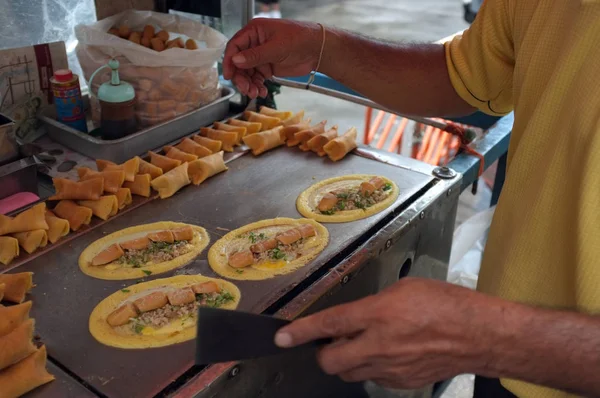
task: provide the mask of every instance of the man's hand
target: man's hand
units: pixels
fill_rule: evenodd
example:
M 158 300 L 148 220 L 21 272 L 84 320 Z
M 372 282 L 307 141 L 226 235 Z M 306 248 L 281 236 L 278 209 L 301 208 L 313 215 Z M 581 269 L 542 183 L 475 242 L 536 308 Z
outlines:
M 487 297 L 464 288 L 433 280 L 406 278 L 378 294 L 355 302 L 334 307 L 298 320 L 280 330 L 275 337 L 276 344 L 286 347 L 302 344 L 316 339 L 332 337 L 338 340 L 320 350 L 317 358 L 325 373 L 338 375 L 344 380 L 350 382 L 372 380 L 384 386 L 398 388 L 416 388 L 460 374 L 477 368 L 476 363 L 482 361 L 480 353 L 489 349 L 483 331 L 475 328 L 484 318 L 478 307 L 473 306 L 475 296 Z M 493 308 L 486 311 L 497 312 L 502 308 Z
M 259 96 L 265 97 L 268 93 L 263 81 L 274 76 L 302 76 L 308 74 L 316 67 L 322 40 L 321 29 L 317 24 L 296 22 L 290 21 L 259 18 L 253 20 L 235 35 L 229 42 L 226 48 L 223 64 L 223 74 L 225 79 L 232 80 L 242 94 L 247 95 L 252 98 Z

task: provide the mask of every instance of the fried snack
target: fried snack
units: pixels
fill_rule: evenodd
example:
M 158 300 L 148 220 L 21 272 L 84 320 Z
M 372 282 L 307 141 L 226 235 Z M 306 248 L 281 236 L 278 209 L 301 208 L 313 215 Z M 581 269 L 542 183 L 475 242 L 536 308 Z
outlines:
M 316 133 L 313 129 L 304 130 L 294 135 L 295 139 L 299 139 L 301 143 L 300 144 L 299 148 L 304 151 L 308 151 L 311 149 L 308 145 L 308 141 L 313 138 L 324 134 L 330 131 L 334 131 L 335 136 L 337 136 L 338 125 L 336 125 L 327 131 L 323 133 Z
M 143 29 L 143 33 L 142 36 L 150 39 L 154 38 L 155 34 L 155 30 L 154 26 L 150 25 L 145 25 Z
M 25 232 L 34 229 L 48 229 L 48 225 L 45 220 L 44 214 L 46 209 L 46 204 L 43 202 L 33 206 L 30 208 L 20 213 L 13 218 L 5 215 L 0 215 L 0 235 L 5 235 L 18 232 Z
M 356 139 L 357 137 L 357 129 L 353 127 L 341 136 L 331 140 L 323 148 L 323 149 L 332 161 L 337 161 L 342 159 L 349 152 L 357 147 Z
M 34 319 L 29 319 L 18 326 L 7 335 L 0 339 L 0 370 L 12 365 L 20 361 L 36 351 L 36 346 L 32 343 L 34 327 Z
M 191 183 L 188 173 L 188 163 L 184 163 L 159 177 L 151 181 L 151 184 L 154 189 L 159 192 L 159 196 L 163 199 L 170 197 L 183 187 Z
M 130 192 L 133 194 L 145 197 L 149 197 L 151 193 L 151 188 L 150 183 L 152 179 L 150 174 L 137 174 L 134 182 L 126 182 L 123 187 L 130 189 Z
M 179 103 L 175 108 L 175 112 L 178 114 L 183 114 L 187 113 L 193 109 L 194 107 L 188 104 L 184 103 Z
M 56 206 L 53 210 L 56 215 L 69 221 L 69 223 L 71 230 L 76 231 L 80 229 L 82 225 L 86 225 L 90 223 L 93 214 L 92 210 L 86 207 L 77 205 L 76 203 L 70 200 L 61 200 Z
M 108 264 L 118 259 L 124 255 L 124 252 L 118 243 L 114 243 L 98 253 L 95 257 L 93 257 L 90 264 L 93 266 L 98 266 Z
M 269 130 L 275 127 L 281 123 L 281 119 L 251 111 L 245 111 L 243 114 L 244 118 L 249 122 L 256 122 L 261 123 L 261 131 Z
M 281 120 L 282 121 L 291 118 L 293 115 L 293 113 L 289 111 L 279 111 L 265 106 L 261 106 L 260 109 L 259 113 L 265 115 L 277 118 Z
M 310 129 L 310 119 L 306 119 L 308 120 L 296 124 L 285 126 L 281 126 L 283 127 L 281 131 L 282 136 L 284 140 L 289 141 L 294 141 L 294 135 L 299 132 L 305 130 Z
M 105 160 L 97 159 L 96 164 L 99 171 L 110 170 L 123 170 L 125 173 L 125 181 L 134 181 L 135 175 L 138 174 L 139 168 L 139 157 L 135 157 L 130 159 L 122 164 L 118 165 L 112 162 Z
M 152 80 L 146 79 L 139 79 L 137 84 L 138 84 L 139 89 L 145 92 L 147 92 L 151 90 L 154 84 Z M 141 99 L 140 96 L 140 92 L 136 92 L 139 101 Z
M 104 190 L 104 179 L 92 179 L 85 181 L 76 182 L 65 178 L 53 178 L 53 182 L 56 192 L 56 194 L 50 197 L 49 200 L 62 200 L 66 199 L 77 200 L 97 200 L 102 194 Z
M 176 47 L 181 48 L 185 48 L 185 45 L 182 38 L 180 37 L 178 37 L 166 43 L 167 48 L 174 48 Z
M 114 195 L 117 197 L 118 205 L 118 209 L 120 210 L 122 209 L 126 206 L 132 203 L 132 197 L 130 189 L 126 188 L 120 188 L 116 194 Z
M 148 174 L 152 177 L 150 178 L 153 179 L 163 174 L 163 170 L 159 167 L 152 164 L 138 157 L 139 159 L 139 174 Z
M 159 52 L 165 50 L 165 43 L 159 38 L 152 38 L 150 41 L 151 48 Z
M 33 302 L 29 301 L 24 303 L 16 305 L 4 307 L 5 306 L 0 306 L 0 338 L 7 335 L 14 330 L 25 321 L 29 318 L 29 313 Z
M 212 127 L 217 130 L 235 132 L 238 134 L 238 138 L 237 145 L 241 144 L 243 136 L 244 137 L 247 133 L 247 131 L 246 127 L 238 126 L 234 126 L 219 122 L 215 122 Z
M 192 137 L 193 141 L 204 147 L 208 149 L 213 153 L 217 153 L 217 152 L 221 151 L 222 146 L 222 142 L 220 141 L 197 135 L 196 135 Z
M 141 38 L 142 36 L 140 32 L 133 32 L 129 35 L 128 40 L 130 41 L 137 44 L 141 44 Z
M 326 121 L 323 121 L 305 130 L 302 130 L 294 134 L 293 138 L 287 140 L 287 146 L 289 147 L 297 145 L 301 143 L 301 138 L 307 136 L 311 138 L 316 135 L 324 133 L 325 129 Z
M 166 156 L 170 158 L 179 160 L 183 162 L 189 162 L 198 159 L 198 156 L 184 152 L 179 149 L 172 146 L 165 146 L 164 145 L 163 150 L 166 154 Z
M 197 43 L 192 39 L 188 39 L 185 43 L 185 48 L 190 50 L 194 50 L 198 49 Z
M 14 233 L 13 237 L 17 239 L 20 245 L 26 252 L 30 254 L 37 250 L 38 248 L 42 248 L 46 246 L 48 241 L 48 238 L 46 230 L 33 230 L 33 231 Z
M 198 185 L 208 178 L 213 176 L 228 169 L 225 164 L 223 158 L 224 151 L 219 152 L 189 163 L 188 170 L 188 174 L 193 184 Z
M 118 209 L 118 198 L 114 195 L 108 195 L 106 196 L 102 196 L 99 200 L 91 201 L 87 200 L 78 202 L 79 205 L 88 208 L 92 210 L 93 215 L 103 220 L 107 220 L 111 216 L 117 215 Z
M 0 283 L 5 285 L 4 295 L 3 300 L 16 303 L 23 303 L 26 294 L 33 286 L 32 278 L 33 272 L 22 272 L 24 273 L 6 274 L 0 274 Z
M 97 172 L 89 168 L 85 167 L 82 167 L 77 169 L 78 174 L 81 181 L 85 181 L 90 180 L 96 178 L 102 178 L 104 182 L 104 192 L 111 193 L 116 193 L 123 184 L 125 180 L 125 172 L 122 170 L 105 170 L 101 172 Z
M 180 143 L 175 146 L 179 150 L 187 153 L 195 155 L 200 158 L 210 155 L 212 152 L 211 150 L 205 147 L 200 144 L 189 138 L 184 138 Z
M 145 47 L 149 48 L 151 47 L 151 43 L 150 41 L 151 39 L 146 37 L 142 37 L 140 43 L 142 45 Z
M 122 38 L 126 39 L 130 36 L 131 32 L 130 28 L 129 27 L 125 25 L 122 25 L 118 27 L 119 36 Z
M 306 144 L 308 149 L 316 153 L 320 156 L 325 156 L 326 152 L 322 149 L 327 143 L 337 137 L 338 133 L 337 126 L 328 130 L 324 134 L 317 135 L 310 139 Z
M 116 28 L 110 28 L 107 33 L 117 36 L 119 36 L 119 30 Z
M 284 140 L 281 135 L 281 129 L 284 127 L 280 126 L 269 130 L 247 136 L 243 138 L 244 143 L 250 147 L 254 156 L 256 156 L 271 149 L 275 148 L 284 144 Z
M 5 398 L 19 397 L 40 386 L 54 380 L 54 376 L 47 372 L 46 367 L 47 354 L 45 346 L 42 346 L 33 353 L 18 363 L 5 369 L 0 375 L 0 397 Z
M 165 173 L 177 167 L 182 163 L 180 160 L 174 159 L 149 151 L 148 154 L 151 160 L 151 164 L 156 166 L 162 169 L 163 173 Z
M 158 108 L 159 112 L 163 112 L 175 109 L 176 105 L 177 105 L 176 101 L 171 99 L 166 99 L 168 100 L 162 100 L 158 101 Z
M 184 101 L 191 88 L 189 84 L 179 84 L 169 78 L 164 78 L 159 85 L 159 89 L 163 92 L 167 94 L 173 99 L 180 102 Z
M 280 123 L 284 126 L 288 126 L 300 123 L 304 120 L 304 110 L 301 110 L 293 116 L 290 117 L 284 120 Z
M 45 218 L 46 221 L 49 226 L 47 233 L 48 239 L 52 244 L 56 243 L 60 239 L 68 234 L 70 230 L 70 226 L 68 220 L 57 217 L 52 211 L 46 209 Z
M 204 127 L 200 129 L 200 135 L 215 140 L 221 141 L 222 145 L 222 149 L 227 152 L 232 152 L 234 145 L 236 145 L 238 137 L 238 133 L 234 132 L 230 132 Z
M 19 243 L 17 239 L 13 237 L 7 236 L 0 236 L 0 263 L 7 265 L 15 258 L 19 256 Z
M 163 31 L 158 32 L 155 37 L 160 39 L 164 42 L 167 42 L 169 39 L 169 34 L 167 31 L 161 30 Z
M 230 118 L 227 122 L 229 125 L 241 127 L 245 127 L 246 129 L 246 133 L 247 135 L 256 133 L 260 131 L 261 130 L 262 124 L 257 122 L 250 122 L 237 119 Z

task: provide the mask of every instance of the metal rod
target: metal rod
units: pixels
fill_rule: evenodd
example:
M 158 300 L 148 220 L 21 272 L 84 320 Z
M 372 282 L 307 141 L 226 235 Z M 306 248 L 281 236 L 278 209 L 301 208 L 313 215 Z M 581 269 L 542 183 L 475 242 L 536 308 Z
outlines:
M 299 89 L 303 89 L 317 93 L 341 99 L 368 107 L 377 109 L 425 124 L 444 130 L 447 126 L 447 124 L 431 118 L 405 115 L 392 110 L 365 98 L 350 94 L 314 85 L 310 85 L 309 87 L 304 83 L 289 80 L 276 77 L 272 77 L 271 80 L 283 86 Z

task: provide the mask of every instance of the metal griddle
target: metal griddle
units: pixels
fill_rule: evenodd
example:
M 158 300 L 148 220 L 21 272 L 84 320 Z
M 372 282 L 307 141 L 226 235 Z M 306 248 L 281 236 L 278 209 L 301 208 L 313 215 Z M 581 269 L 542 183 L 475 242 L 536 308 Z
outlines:
M 301 218 L 295 207 L 296 198 L 303 190 L 322 179 L 349 174 L 361 173 L 383 175 L 395 181 L 400 189 L 400 196 L 394 205 L 377 215 L 351 223 L 326 225 L 330 233 L 330 241 L 323 253 L 309 264 L 293 273 L 262 281 L 234 281 L 243 295 L 238 309 L 257 313 L 273 311 L 290 299 L 289 293 L 297 284 L 306 283 L 337 263 L 342 257 L 375 232 L 394 214 L 403 209 L 436 181 L 431 175 L 352 154 L 337 163 L 291 148 L 280 148 L 255 158 L 248 154 L 228 164 L 229 171 L 214 177 L 199 186 L 189 186 L 167 200 L 154 200 L 113 219 L 21 266 L 11 272 L 33 271 L 36 286 L 29 297 L 34 303 L 32 315 L 36 320 L 37 332 L 47 346 L 50 358 L 88 386 L 95 392 L 110 397 L 146 397 L 158 394 L 192 367 L 194 359 L 194 341 L 163 348 L 140 350 L 123 350 L 105 346 L 95 341 L 88 331 L 89 314 L 100 301 L 112 293 L 138 281 L 105 281 L 86 276 L 78 268 L 78 256 L 89 244 L 107 234 L 135 225 L 167 220 L 196 224 L 206 228 L 213 243 L 228 231 L 258 220 L 279 217 Z M 208 265 L 206 249 L 193 263 L 174 271 L 144 278 L 148 280 L 182 274 L 197 274 L 218 277 Z

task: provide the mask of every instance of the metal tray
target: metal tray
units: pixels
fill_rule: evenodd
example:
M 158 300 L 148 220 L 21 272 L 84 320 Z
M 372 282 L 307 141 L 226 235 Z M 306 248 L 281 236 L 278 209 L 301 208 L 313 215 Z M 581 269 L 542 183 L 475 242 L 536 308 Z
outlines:
M 93 339 L 88 330 L 89 315 L 98 302 L 114 292 L 137 281 L 109 281 L 90 278 L 79 270 L 78 257 L 86 246 L 105 235 L 133 225 L 166 220 L 187 222 L 205 227 L 213 243 L 227 231 L 258 220 L 277 217 L 301 217 L 295 206 L 295 198 L 310 185 L 325 178 L 356 173 L 381 174 L 395 181 L 400 189 L 400 196 L 394 205 L 372 217 L 346 224 L 326 224 L 330 234 L 329 246 L 314 261 L 292 273 L 262 281 L 234 281 L 243 294 L 239 309 L 258 313 L 279 306 L 287 293 L 300 284 L 309 283 L 321 273 L 335 265 L 367 237 L 373 234 L 422 194 L 435 180 L 434 176 L 404 167 L 393 166 L 352 154 L 342 161 L 335 163 L 295 149 L 281 148 L 256 157 L 246 155 L 230 163 L 229 170 L 210 179 L 198 187 L 189 186 L 168 200 L 153 200 L 94 228 L 72 240 L 18 267 L 11 272 L 34 271 L 36 287 L 28 297 L 34 302 L 32 315 L 36 320 L 36 328 L 52 359 L 99 393 L 111 397 L 147 397 L 157 395 L 191 368 L 194 360 L 194 341 L 161 348 L 142 350 L 123 350 L 104 346 Z M 179 274 L 198 274 L 216 276 L 208 264 L 206 250 L 192 262 L 180 269 L 143 279 L 163 278 Z
M 121 163 L 136 155 L 139 155 L 182 137 L 201 127 L 211 124 L 214 120 L 221 120 L 228 114 L 230 98 L 235 94 L 232 88 L 222 87 L 221 98 L 207 105 L 196 110 L 145 129 L 117 140 L 103 140 L 81 132 L 56 121 L 55 116 L 55 110 L 53 106 L 49 106 L 42 109 L 38 117 L 45 125 L 50 138 L 67 147 L 94 159 L 106 159 L 117 163 Z

